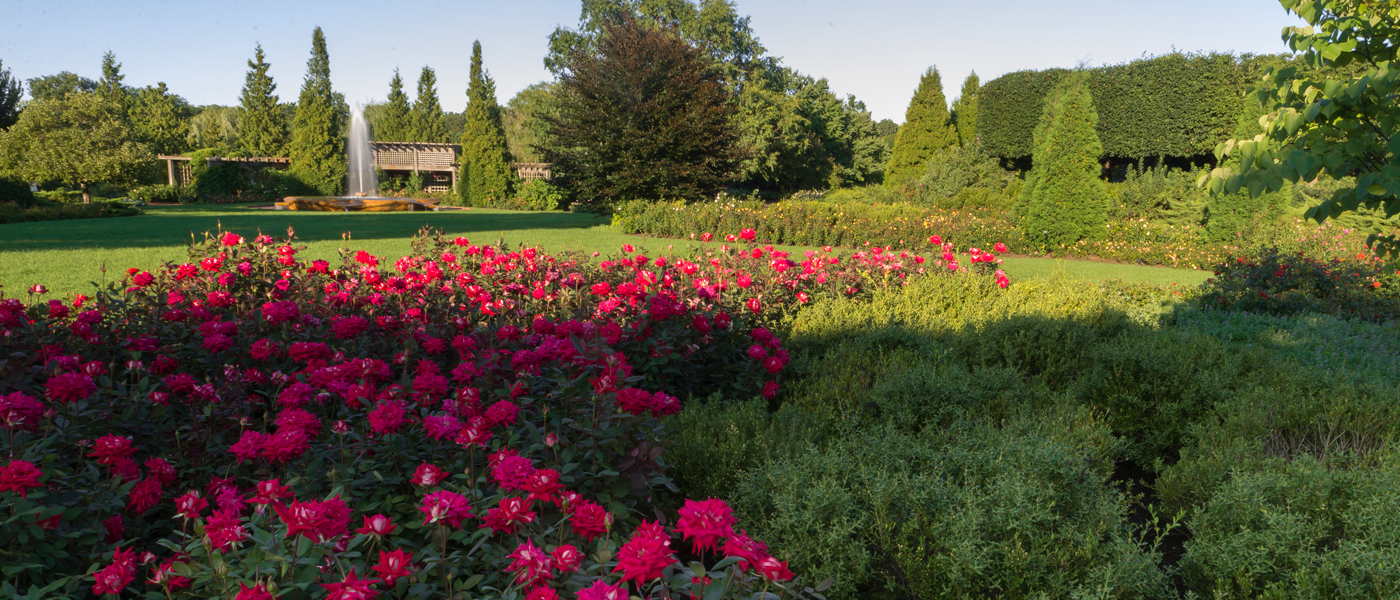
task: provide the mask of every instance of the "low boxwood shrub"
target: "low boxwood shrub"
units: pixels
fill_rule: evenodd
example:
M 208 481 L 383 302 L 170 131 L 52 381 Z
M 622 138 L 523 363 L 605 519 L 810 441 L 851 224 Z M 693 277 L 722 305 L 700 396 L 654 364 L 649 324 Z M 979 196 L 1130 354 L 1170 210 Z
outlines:
M 158 184 L 134 188 L 128 192 L 129 197 L 149 203 L 166 203 L 193 204 L 197 199 L 197 195 L 193 186 Z
M 1273 458 L 1252 471 L 1237 470 L 1203 507 L 1190 524 L 1191 536 L 1180 564 L 1181 577 L 1188 590 L 1200 597 L 1263 598 L 1382 598 L 1400 595 L 1400 564 L 1393 558 L 1400 549 L 1400 521 L 1395 520 L 1395 508 L 1400 502 L 1400 456 L 1392 449 L 1380 456 L 1372 468 L 1342 468 L 1306 454 L 1291 459 Z
M 725 400 L 719 394 L 706 399 L 686 402 L 680 412 L 662 422 L 671 433 L 667 439 L 676 445 L 665 452 L 669 466 L 668 473 L 684 498 L 728 497 L 745 475 L 769 459 L 795 455 L 812 448 L 820 448 L 834 433 L 825 422 L 795 404 L 784 404 L 776 413 L 769 413 L 769 401 L 758 399 L 741 401 Z
M 112 202 L 94 201 L 88 204 L 50 204 L 23 208 L 15 204 L 0 203 L 0 224 L 43 221 L 135 216 L 143 214 L 142 209 L 120 202 Z
M 1224 484 L 1238 474 L 1257 472 L 1275 459 L 1292 460 L 1307 454 L 1332 468 L 1367 468 L 1381 452 L 1400 439 L 1400 407 L 1394 403 L 1394 382 L 1334 378 L 1327 370 L 1282 361 L 1254 375 L 1232 395 L 1218 402 L 1208 418 L 1198 419 L 1189 426 L 1190 442 L 1181 449 L 1179 461 L 1162 471 L 1155 484 L 1160 499 L 1167 511 L 1192 513 L 1210 500 Z
M 1118 598 L 1164 597 L 1168 584 L 1152 548 L 1143 544 L 1128 520 L 1129 499 L 1107 482 L 1119 445 L 1105 424 L 1087 409 L 1061 405 L 1015 417 L 999 427 L 973 417 L 947 428 L 929 428 L 916 435 L 879 427 L 833 443 L 823 450 L 772 460 L 748 474 L 736 491 L 735 511 L 771 544 L 771 549 L 814 576 L 835 578 L 830 598 L 1070 597 L 1110 588 Z

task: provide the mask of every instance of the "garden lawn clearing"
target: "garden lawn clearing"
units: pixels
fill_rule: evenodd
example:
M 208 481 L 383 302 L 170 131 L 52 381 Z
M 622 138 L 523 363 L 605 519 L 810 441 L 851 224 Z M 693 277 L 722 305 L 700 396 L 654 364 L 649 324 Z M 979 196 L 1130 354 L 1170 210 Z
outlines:
M 321 259 L 339 265 L 339 248 L 352 248 L 383 256 L 400 256 L 408 251 L 410 238 L 424 225 L 442 229 L 447 235 L 467 237 L 478 243 L 527 244 L 552 253 L 575 251 L 609 253 L 628 243 L 647 253 L 662 253 L 673 247 L 681 253 L 721 244 L 620 234 L 610 227 L 607 218 L 585 213 L 513 211 L 477 208 L 459 211 L 384 213 L 341 213 L 276 211 L 246 206 L 182 206 L 178 207 L 146 207 L 146 215 L 117 219 L 40 222 L 0 225 L 0 284 L 8 296 L 21 296 L 30 285 L 43 284 L 52 293 L 62 295 L 89 291 L 93 282 L 118 281 L 129 267 L 152 270 L 167 261 L 184 262 L 191 237 L 223 228 L 247 236 L 262 232 L 281 239 L 292 226 L 299 242 L 308 248 L 301 256 L 309 260 Z M 1117 264 L 1033 258 L 1006 258 L 1005 270 L 1014 279 L 1047 276 L 1059 269 L 1090 280 L 1116 279 L 1157 284 L 1197 285 L 1210 276 L 1208 272 Z M 797 253 L 807 248 L 783 247 Z M 351 242 L 342 241 L 348 232 Z

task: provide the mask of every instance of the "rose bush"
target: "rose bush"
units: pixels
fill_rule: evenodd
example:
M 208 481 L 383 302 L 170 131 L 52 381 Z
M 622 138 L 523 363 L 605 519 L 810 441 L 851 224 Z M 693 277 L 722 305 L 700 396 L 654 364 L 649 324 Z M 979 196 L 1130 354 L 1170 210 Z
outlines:
M 907 251 L 874 248 L 848 256 L 811 252 L 800 262 L 770 247 L 723 249 L 690 259 L 640 256 L 632 248 L 605 260 L 496 247 L 423 234 L 391 270 L 369 253 L 345 251 L 342 265 L 300 260 L 291 242 L 221 232 L 192 247 L 189 261 L 154 273 L 130 270 L 119 287 L 67 300 L 44 300 L 37 285 L 27 301 L 0 298 L 0 515 L 0 557 L 7 596 L 36 598 L 93 594 L 236 598 L 507 597 L 512 598 L 745 597 L 765 591 L 785 596 L 817 595 L 743 532 L 721 500 L 688 501 L 676 521 L 652 505 L 653 490 L 670 489 L 660 418 L 678 411 L 682 398 L 717 392 L 739 397 L 777 395 L 789 356 L 774 330 L 787 313 L 819 297 L 856 298 L 927 275 L 977 276 Z M 671 550 L 672 536 L 694 541 L 690 549 Z

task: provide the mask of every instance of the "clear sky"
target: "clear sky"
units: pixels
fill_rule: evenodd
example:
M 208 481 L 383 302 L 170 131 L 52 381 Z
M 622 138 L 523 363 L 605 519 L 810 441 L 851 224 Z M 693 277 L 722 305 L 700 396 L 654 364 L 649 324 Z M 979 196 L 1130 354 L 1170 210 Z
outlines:
M 295 100 L 304 77 L 312 29 L 319 24 L 327 35 L 333 84 L 352 102 L 384 99 L 395 66 L 401 69 L 411 98 L 420 69 L 427 64 L 437 72 L 438 93 L 446 111 L 463 111 L 472 40 L 482 41 L 485 65 L 497 83 L 498 99 L 503 104 L 522 88 L 551 77 L 542 65 L 549 33 L 558 25 L 575 26 L 580 12 L 579 0 L 445 1 L 418 0 L 314 2 L 292 0 L 140 1 L 9 0 L 0 21 L 0 61 L 21 79 L 67 71 L 98 79 L 103 52 L 114 51 L 129 85 L 142 86 L 161 81 L 194 104 L 236 104 L 255 43 L 263 44 L 282 100 Z M 739 14 L 752 16 L 752 28 L 770 53 L 805 74 L 828 78 L 835 93 L 863 99 L 876 118 L 900 121 L 924 68 L 938 66 L 950 102 L 964 77 L 974 69 L 984 81 L 1015 70 L 1109 64 L 1173 50 L 1272 53 L 1284 51 L 1280 29 L 1301 23 L 1284 12 L 1276 0 L 1074 0 L 1067 2 L 1016 0 L 949 1 L 935 0 L 735 0 Z

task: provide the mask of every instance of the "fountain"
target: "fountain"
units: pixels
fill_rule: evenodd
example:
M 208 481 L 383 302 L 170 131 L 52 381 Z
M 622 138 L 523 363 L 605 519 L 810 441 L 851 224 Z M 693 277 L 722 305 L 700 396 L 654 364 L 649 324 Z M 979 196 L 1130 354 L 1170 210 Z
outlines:
M 369 128 L 364 118 L 362 105 L 357 103 L 351 115 L 350 137 L 347 141 L 347 196 L 339 197 L 322 196 L 316 197 L 288 197 L 275 204 L 275 208 L 291 210 L 334 211 L 346 212 L 351 211 L 379 212 L 394 211 L 437 210 L 438 199 L 416 198 L 418 199 L 383 197 L 378 195 L 377 181 L 374 158 L 370 143 Z

